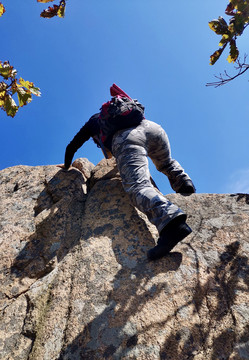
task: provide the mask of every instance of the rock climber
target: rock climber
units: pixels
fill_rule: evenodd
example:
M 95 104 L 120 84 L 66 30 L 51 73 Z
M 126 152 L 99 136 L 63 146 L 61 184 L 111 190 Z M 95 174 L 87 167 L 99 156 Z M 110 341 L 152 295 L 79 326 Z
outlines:
M 110 154 L 115 157 L 118 169 L 121 177 L 123 188 L 129 196 L 133 205 L 146 214 L 150 222 L 157 227 L 159 235 L 156 246 L 148 251 L 147 256 L 149 260 L 156 260 L 168 254 L 174 247 L 179 242 L 189 235 L 192 231 L 190 227 L 186 224 L 187 215 L 177 206 L 165 198 L 152 184 L 149 170 L 148 157 L 150 157 L 157 169 L 168 177 L 172 189 L 177 193 L 183 193 L 188 194 L 195 193 L 195 188 L 191 179 L 178 162 L 171 157 L 170 143 L 167 134 L 161 126 L 154 122 L 145 119 L 143 113 L 144 107 L 135 100 L 132 99 L 117 86 L 114 83 L 111 88 L 111 95 L 119 100 L 136 101 L 136 112 L 130 112 L 130 119 L 137 118 L 132 126 L 132 121 L 128 121 L 127 125 L 122 125 L 106 137 L 101 138 L 103 123 L 103 109 L 108 107 L 111 102 L 104 104 L 101 109 L 101 112 L 93 115 L 78 132 L 66 148 L 64 165 L 58 165 L 64 169 L 69 169 L 75 152 L 91 137 L 102 149 L 106 157 Z M 121 122 L 125 123 L 123 113 L 115 116 Z

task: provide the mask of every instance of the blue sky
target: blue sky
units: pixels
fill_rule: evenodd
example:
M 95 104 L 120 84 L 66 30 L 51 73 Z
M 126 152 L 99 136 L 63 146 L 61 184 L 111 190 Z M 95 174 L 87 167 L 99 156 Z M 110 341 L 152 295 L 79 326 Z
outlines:
M 109 87 L 114 82 L 145 105 L 147 118 L 161 124 L 168 134 L 171 144 L 172 156 L 179 161 L 192 178 L 199 193 L 220 193 L 249 192 L 249 165 L 248 161 L 249 145 L 248 96 L 249 86 L 247 74 L 231 83 L 217 89 L 205 86 L 206 82 L 215 81 L 214 76 L 226 69 L 233 74 L 233 66 L 226 62 L 227 52 L 215 66 L 209 66 L 209 55 L 218 48 L 219 37 L 208 28 L 208 21 L 223 15 L 228 1 L 217 0 L 201 1 L 197 0 L 170 2 L 163 0 L 128 0 L 122 2 L 118 0 L 68 0 L 65 18 L 41 19 L 39 13 L 50 4 L 39 4 L 34 0 L 3 0 L 7 12 L 0 18 L 1 34 L 1 61 L 8 60 L 18 71 L 18 75 L 40 87 L 43 96 L 34 99 L 32 103 L 20 109 L 15 118 L 8 117 L 0 110 L 1 137 L 0 148 L 0 169 L 17 165 L 42 165 L 63 163 L 65 146 L 93 113 L 97 112 L 102 103 L 109 99 Z M 101 152 L 90 139 L 76 154 L 75 158 L 86 157 L 96 165 L 103 157 Z M 164 194 L 172 192 L 167 179 L 150 165 L 150 170 L 155 181 Z M 238 41 L 241 53 L 248 52 L 248 32 Z

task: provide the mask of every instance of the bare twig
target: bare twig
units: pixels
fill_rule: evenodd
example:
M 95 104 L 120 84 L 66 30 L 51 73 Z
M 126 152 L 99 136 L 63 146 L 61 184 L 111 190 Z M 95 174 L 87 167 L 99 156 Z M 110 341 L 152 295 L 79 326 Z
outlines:
M 235 66 L 236 71 L 237 69 L 237 74 L 233 76 L 230 76 L 225 69 L 224 74 L 219 73 L 221 74 L 218 76 L 216 76 L 214 77 L 218 79 L 218 81 L 205 84 L 207 85 L 205 86 L 214 86 L 215 88 L 220 86 L 224 85 L 240 76 L 246 72 L 249 68 L 249 64 L 247 63 L 246 62 L 247 55 L 244 56 L 244 61 L 241 63 L 239 59 L 236 62 L 237 66 Z

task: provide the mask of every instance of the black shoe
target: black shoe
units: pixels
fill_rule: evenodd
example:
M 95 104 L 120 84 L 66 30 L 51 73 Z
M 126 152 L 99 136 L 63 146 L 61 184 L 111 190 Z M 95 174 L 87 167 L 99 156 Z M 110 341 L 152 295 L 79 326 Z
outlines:
M 192 231 L 190 227 L 184 222 L 177 224 L 174 220 L 178 219 L 177 218 L 171 221 L 162 231 L 158 240 L 158 244 L 147 252 L 147 256 L 149 260 L 154 260 L 159 259 L 168 254 L 177 244 L 179 242 L 189 235 Z
M 196 192 L 195 186 L 194 186 L 192 181 L 190 179 L 185 181 L 177 192 L 178 193 L 180 193 L 191 194 Z

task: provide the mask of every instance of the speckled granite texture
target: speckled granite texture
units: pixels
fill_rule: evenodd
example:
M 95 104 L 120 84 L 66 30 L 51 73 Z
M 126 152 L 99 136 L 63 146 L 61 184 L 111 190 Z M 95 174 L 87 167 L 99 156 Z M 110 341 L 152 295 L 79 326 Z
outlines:
M 177 246 L 170 255 L 156 262 L 147 262 L 146 251 L 154 245 L 157 235 L 155 227 L 149 223 L 144 215 L 130 205 L 128 197 L 124 192 L 113 160 L 103 160 L 95 167 L 86 159 L 77 159 L 69 173 L 54 166 L 17 166 L 0 171 L 0 271 L 0 360 L 60 360 L 101 359 L 178 360 L 230 360 L 249 359 L 249 194 L 196 194 L 186 197 L 179 194 L 171 194 L 167 197 L 187 212 L 189 224 L 194 232 Z

